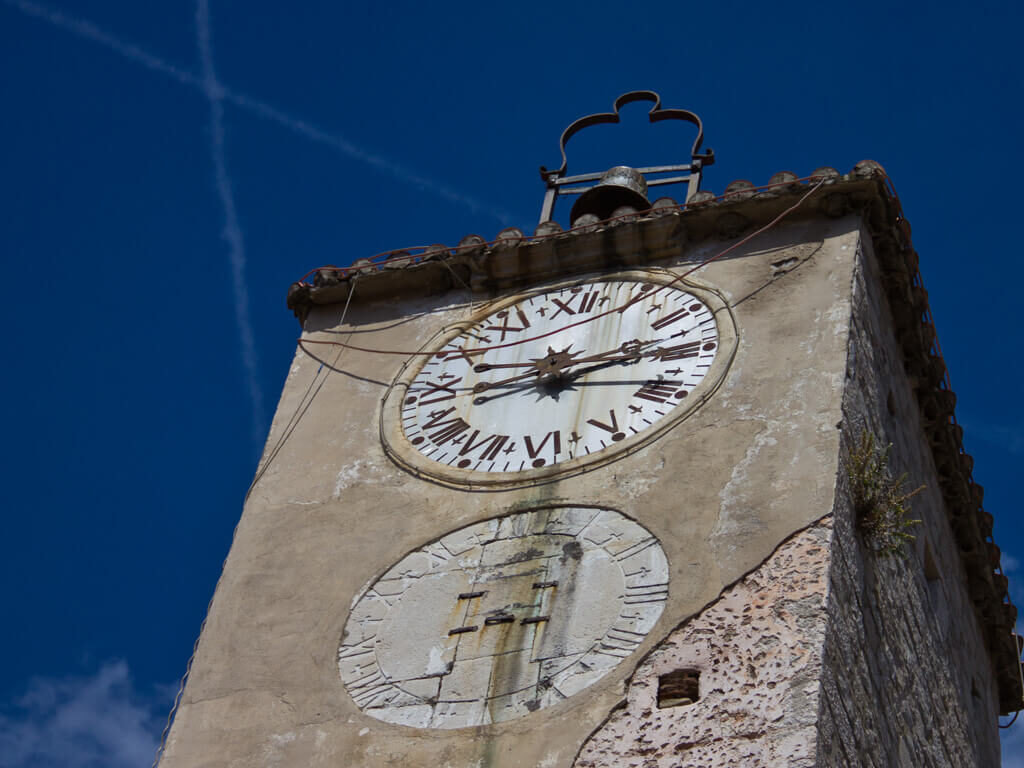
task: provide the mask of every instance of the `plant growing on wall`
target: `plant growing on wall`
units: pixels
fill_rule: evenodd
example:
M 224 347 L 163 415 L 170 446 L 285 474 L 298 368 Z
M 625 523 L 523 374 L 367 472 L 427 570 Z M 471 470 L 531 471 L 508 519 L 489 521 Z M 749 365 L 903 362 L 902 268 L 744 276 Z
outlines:
M 875 436 L 865 428 L 861 433 L 858 443 L 849 450 L 847 467 L 857 524 L 868 543 L 882 555 L 907 554 L 903 544 L 916 538 L 908 531 L 922 521 L 910 518 L 910 499 L 924 489 L 923 485 L 911 491 L 905 491 L 906 473 L 894 478 L 889 470 L 889 460 L 892 444 L 879 449 Z

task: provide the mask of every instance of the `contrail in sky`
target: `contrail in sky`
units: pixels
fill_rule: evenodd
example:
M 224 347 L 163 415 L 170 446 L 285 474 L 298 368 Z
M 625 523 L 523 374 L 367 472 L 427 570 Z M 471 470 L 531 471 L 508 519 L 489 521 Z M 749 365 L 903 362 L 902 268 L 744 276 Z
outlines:
M 463 205 L 475 213 L 484 213 L 503 223 L 515 220 L 514 215 L 417 173 L 387 158 L 362 148 L 340 135 L 331 133 L 262 101 L 218 84 L 220 91 L 220 99 L 284 127 L 297 135 L 326 146 L 341 154 L 363 162 L 406 183 L 431 192 L 452 203 Z M 172 64 L 107 32 L 91 22 L 72 17 L 62 12 L 28 0 L 0 0 L 5 4 L 84 39 L 94 42 L 148 69 L 168 76 L 183 85 L 189 86 L 206 94 L 205 79 Z
M 27 15 L 40 19 L 82 38 L 99 44 L 149 69 L 169 76 L 182 84 L 202 88 L 202 83 L 200 78 L 165 61 L 132 44 L 123 41 L 106 32 L 93 23 L 73 18 L 63 13 L 26 0 L 1 0 L 6 4 L 18 9 Z
M 210 139 L 216 188 L 224 213 L 224 227 L 222 235 L 228 246 L 236 320 L 241 341 L 241 354 L 246 373 L 252 411 L 251 425 L 254 441 L 258 447 L 263 437 L 263 409 L 264 397 L 259 381 L 258 362 L 254 334 L 249 309 L 249 294 L 245 275 L 246 259 L 243 235 L 239 222 L 230 178 L 227 170 L 224 144 L 223 103 L 223 89 L 216 77 L 213 62 L 208 0 L 198 0 L 196 7 L 197 42 L 203 74 L 202 86 L 210 105 Z
M 247 378 L 252 411 L 251 428 L 257 445 L 263 439 L 264 397 L 259 381 L 257 352 L 250 314 L 248 287 L 245 279 L 246 253 L 231 182 L 227 170 L 224 142 L 224 102 L 280 125 L 297 135 L 326 146 L 341 154 L 360 161 L 401 181 L 431 192 L 448 201 L 491 216 L 502 222 L 512 221 L 514 216 L 412 171 L 387 158 L 364 149 L 338 134 L 333 134 L 262 101 L 225 87 L 217 79 L 213 64 L 208 0 L 197 0 L 196 16 L 197 36 L 202 73 L 198 76 L 108 32 L 95 24 L 29 0 L 0 0 L 5 4 L 83 39 L 96 43 L 133 62 L 202 93 L 210 104 L 210 138 L 216 190 L 222 206 L 224 217 L 223 237 L 228 246 L 237 325 L 241 340 L 241 355 Z

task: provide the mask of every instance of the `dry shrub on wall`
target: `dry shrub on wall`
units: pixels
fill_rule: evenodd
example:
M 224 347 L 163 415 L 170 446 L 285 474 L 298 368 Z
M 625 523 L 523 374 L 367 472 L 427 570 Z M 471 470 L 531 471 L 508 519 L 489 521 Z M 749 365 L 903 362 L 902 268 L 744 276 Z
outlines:
M 864 428 L 856 446 L 851 447 L 847 459 L 847 470 L 858 528 L 871 548 L 882 555 L 906 555 L 905 543 L 916 538 L 908 531 L 922 521 L 910 518 L 910 499 L 925 489 L 924 484 L 911 491 L 905 491 L 907 472 L 894 478 L 888 468 L 892 443 L 880 449 L 874 435 Z

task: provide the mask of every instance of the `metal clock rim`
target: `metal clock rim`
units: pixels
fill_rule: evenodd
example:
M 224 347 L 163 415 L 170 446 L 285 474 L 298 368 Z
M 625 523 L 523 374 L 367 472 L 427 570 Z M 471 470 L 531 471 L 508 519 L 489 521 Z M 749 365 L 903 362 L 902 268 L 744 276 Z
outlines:
M 599 452 L 548 466 L 501 473 L 489 473 L 455 468 L 426 458 L 410 444 L 401 429 L 401 404 L 409 387 L 429 358 L 419 353 L 404 362 L 380 402 L 379 433 L 385 454 L 402 469 L 419 478 L 458 490 L 497 492 L 547 484 L 588 472 L 636 453 L 688 418 L 708 401 L 724 382 L 738 349 L 738 335 L 734 313 L 726 297 L 714 285 L 692 277 L 681 278 L 669 268 L 653 267 L 608 273 L 592 274 L 550 282 L 490 302 L 467 319 L 448 324 L 439 330 L 419 348 L 418 353 L 439 349 L 456 337 L 491 315 L 530 297 L 561 288 L 611 281 L 651 282 L 691 292 L 708 306 L 716 320 L 721 353 L 716 356 L 711 368 L 685 406 L 677 406 L 674 413 L 647 429 Z

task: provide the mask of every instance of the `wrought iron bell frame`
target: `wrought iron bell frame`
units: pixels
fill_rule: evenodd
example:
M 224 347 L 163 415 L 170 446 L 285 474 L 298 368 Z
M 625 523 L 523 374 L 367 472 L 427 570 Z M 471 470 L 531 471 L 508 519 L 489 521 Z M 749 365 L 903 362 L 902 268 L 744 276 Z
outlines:
M 551 220 L 557 198 L 561 195 L 580 195 L 597 185 L 569 186 L 575 184 L 598 181 L 607 170 L 566 176 L 567 166 L 566 146 L 569 140 L 582 129 L 599 124 L 616 124 L 620 122 L 619 110 L 627 104 L 639 101 L 653 102 L 647 116 L 651 123 L 667 120 L 681 120 L 697 126 L 697 135 L 690 150 L 691 160 L 687 163 L 642 167 L 634 169 L 644 175 L 648 187 L 680 183 L 687 183 L 686 201 L 690 200 L 699 189 L 702 168 L 714 164 L 714 152 L 710 149 L 703 153 L 699 152 L 703 139 L 703 126 L 699 116 L 690 111 L 681 109 L 662 109 L 659 94 L 653 91 L 641 90 L 622 94 L 615 100 L 612 113 L 595 113 L 576 120 L 563 131 L 560 141 L 561 165 L 557 169 L 549 170 L 544 166 L 540 166 L 540 175 L 546 186 L 540 219 L 540 224 Z M 680 172 L 684 175 L 647 179 L 647 174 Z

